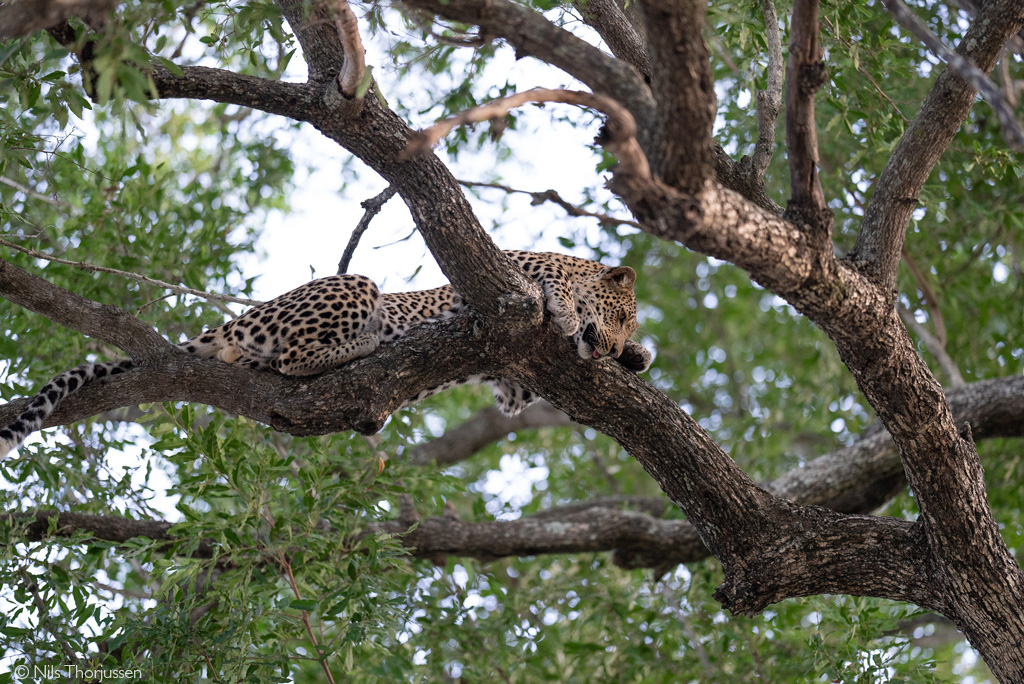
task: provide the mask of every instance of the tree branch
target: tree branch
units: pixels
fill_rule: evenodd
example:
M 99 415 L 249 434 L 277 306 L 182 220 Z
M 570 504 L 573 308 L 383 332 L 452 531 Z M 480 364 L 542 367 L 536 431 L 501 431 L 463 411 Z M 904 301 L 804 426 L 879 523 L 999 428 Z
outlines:
M 596 93 L 612 98 L 627 108 L 637 121 L 641 130 L 645 129 L 653 111 L 653 98 L 644 78 L 632 65 L 608 55 L 585 41 L 554 25 L 537 12 L 507 0 L 404 0 L 403 4 L 447 18 L 480 26 L 490 35 L 502 37 L 515 49 L 518 56 L 533 56 L 562 70 L 586 84 Z
M 814 96 L 826 79 L 825 67 L 821 60 L 822 52 L 818 44 L 818 0 L 796 0 L 793 9 L 790 50 L 786 81 L 786 132 L 792 196 L 786 214 L 800 223 L 808 224 L 819 236 L 820 241 L 831 249 L 831 213 L 827 207 L 818 175 L 817 166 L 819 160 L 814 113 Z
M 667 500 L 625 497 L 580 502 L 548 509 L 518 521 L 465 522 L 447 515 L 430 518 L 424 524 L 414 510 L 403 513 L 398 520 L 370 525 L 363 534 L 382 532 L 404 534 L 402 541 L 416 557 L 433 558 L 443 555 L 487 559 L 545 553 L 574 553 L 612 551 L 615 564 L 627 568 L 654 567 L 664 569 L 706 558 L 709 554 L 692 524 L 681 520 L 658 520 Z M 837 512 L 866 513 L 876 509 L 906 485 L 901 464 L 888 435 L 876 434 L 849 447 L 826 454 L 766 485 L 771 492 L 797 503 L 827 507 Z M 1018 376 L 973 383 L 948 395 L 958 422 L 970 421 L 978 438 L 1024 437 L 1024 377 Z M 11 514 L 10 518 L 31 520 L 26 539 L 35 542 L 47 536 L 48 518 L 59 514 L 58 536 L 68 536 L 79 530 L 93 534 L 97 539 L 120 542 L 142 535 L 158 541 L 174 541 L 167 533 L 171 523 L 132 520 L 108 516 L 40 511 L 29 514 Z M 202 557 L 212 557 L 212 547 L 204 542 L 196 553 Z M 12 412 L 7 405 L 0 407 L 0 423 Z M 422 522 L 418 530 L 405 534 L 415 522 Z
M 334 19 L 344 55 L 344 64 L 337 77 L 339 90 L 347 97 L 352 98 L 356 96 L 358 87 L 362 81 L 366 71 L 365 54 L 358 28 L 356 16 L 346 0 L 334 0 Z
M 763 178 L 772 158 L 775 142 L 775 123 L 781 108 L 782 98 L 784 67 L 781 42 L 781 34 L 773 0 L 761 0 L 766 30 L 765 37 L 767 50 L 766 89 L 757 93 L 758 138 L 750 162 L 749 172 L 763 185 Z
M 634 66 L 649 85 L 651 77 L 651 62 L 643 38 L 628 18 L 625 12 L 615 0 L 573 0 L 573 5 L 587 24 L 596 30 L 615 56 Z
M 652 89 L 656 98 L 656 121 L 651 134 L 655 140 L 655 146 L 644 145 L 654 175 L 671 187 L 692 195 L 696 195 L 714 168 L 714 153 L 711 135 L 716 102 L 710 65 L 710 54 L 702 33 L 705 26 L 706 3 L 669 0 L 646 0 L 640 3 L 644 13 L 652 65 Z
M 893 291 L 906 229 L 924 183 L 936 163 L 967 116 L 975 100 L 976 89 L 966 82 L 955 68 L 946 68 L 939 76 L 918 113 L 908 127 L 875 184 L 855 246 L 846 257 L 885 291 Z M 1024 19 L 1019 3 L 1014 0 L 992 0 L 986 3 L 956 50 L 958 55 L 972 63 L 985 74 L 992 70 L 1008 38 L 1019 30 Z
M 8 39 L 22 37 L 55 26 L 75 17 L 85 18 L 87 22 L 103 17 L 118 4 L 112 0 L 22 0 L 6 3 L 0 9 L 0 39 Z
M 541 89 L 535 89 L 498 99 L 438 122 L 417 134 L 409 144 L 409 155 L 421 153 L 430 148 L 457 126 L 494 119 L 504 116 L 512 109 L 527 103 L 561 102 L 596 109 L 607 116 L 601 143 L 608 151 L 617 156 L 619 164 L 615 171 L 617 175 L 635 179 L 639 183 L 649 182 L 651 175 L 647 160 L 636 139 L 637 128 L 633 116 L 615 100 L 599 95 L 578 91 Z
M 535 206 L 547 202 L 553 203 L 564 209 L 569 216 L 576 217 L 588 217 L 595 218 L 603 225 L 613 226 L 628 225 L 637 228 L 643 228 L 640 224 L 633 220 L 614 217 L 608 214 L 589 211 L 568 202 L 554 189 L 549 189 L 545 191 L 531 191 L 516 189 L 499 183 L 458 180 L 461 185 L 468 188 L 492 188 L 501 190 L 509 194 L 526 194 L 532 198 L 531 204 Z
M 495 407 L 485 408 L 457 427 L 448 430 L 441 436 L 414 447 L 410 450 L 407 458 L 412 464 L 447 466 L 466 459 L 484 447 L 511 433 L 527 429 L 571 425 L 572 421 L 564 413 L 543 401 L 532 405 L 516 416 L 509 417 L 503 414 Z
M 64 326 L 108 343 L 125 352 L 135 361 L 142 363 L 152 360 L 175 348 L 151 328 L 121 309 L 112 306 L 102 305 L 60 288 L 22 270 L 0 258 L 0 297 L 46 317 Z
M 364 214 L 357 224 L 352 233 L 338 265 L 337 275 L 347 273 L 354 252 L 362 236 L 368 228 L 371 220 L 382 209 L 384 205 L 397 192 L 393 186 L 388 186 L 384 191 L 372 198 L 363 201 L 360 206 L 365 210 Z

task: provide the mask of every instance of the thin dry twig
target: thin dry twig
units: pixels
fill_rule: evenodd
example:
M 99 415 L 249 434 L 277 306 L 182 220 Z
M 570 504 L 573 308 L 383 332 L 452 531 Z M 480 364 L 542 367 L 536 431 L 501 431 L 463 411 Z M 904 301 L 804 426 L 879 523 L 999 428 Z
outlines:
M 365 59 L 365 52 L 359 32 L 357 18 L 346 0 L 335 0 L 334 19 L 337 30 L 344 52 L 344 61 L 343 66 L 337 77 L 339 89 L 347 97 L 355 97 L 359 86 L 363 79 L 366 70 Z
M 528 103 L 558 102 L 591 108 L 601 112 L 607 116 L 605 130 L 607 134 L 602 141 L 603 146 L 618 158 L 620 162 L 615 174 L 633 176 L 641 180 L 652 179 L 649 164 L 636 138 L 636 122 L 628 110 L 611 98 L 593 93 L 560 89 L 555 90 L 538 88 L 495 100 L 440 121 L 414 135 L 402 156 L 406 158 L 429 150 L 457 126 L 496 119 L 505 116 L 510 110 Z
M 638 222 L 628 219 L 617 218 L 604 213 L 592 212 L 572 204 L 562 198 L 553 188 L 545 191 L 530 191 L 513 188 L 499 183 L 459 180 L 458 182 L 465 187 L 472 188 L 489 188 L 498 189 L 510 194 L 525 194 L 530 196 L 534 206 L 547 202 L 553 203 L 564 209 L 569 216 L 597 218 L 603 225 L 626 225 L 638 228 L 643 228 Z
M 58 258 L 17 245 L 0 238 L 0 244 L 33 257 L 57 263 L 73 266 L 91 272 L 102 272 L 116 275 L 172 291 L 179 294 L 188 294 L 209 300 L 236 303 L 252 306 L 262 303 L 260 301 L 224 295 L 210 293 L 168 283 L 163 281 L 138 274 L 81 262 L 72 261 Z
M 383 206 L 398 191 L 395 186 L 391 185 L 375 197 L 365 200 L 361 204 L 365 212 L 355 228 L 339 262 L 337 274 L 341 275 L 347 273 L 354 252 L 362 236 L 368 228 L 371 220 L 381 210 Z
M 1016 119 L 1012 108 L 994 83 L 982 71 L 948 47 L 900 0 L 882 0 L 885 7 L 895 18 L 897 22 L 921 41 L 930 51 L 956 71 L 972 88 L 976 89 L 995 111 L 1000 122 L 1004 138 L 1011 149 L 1019 151 L 1024 150 L 1024 129 Z

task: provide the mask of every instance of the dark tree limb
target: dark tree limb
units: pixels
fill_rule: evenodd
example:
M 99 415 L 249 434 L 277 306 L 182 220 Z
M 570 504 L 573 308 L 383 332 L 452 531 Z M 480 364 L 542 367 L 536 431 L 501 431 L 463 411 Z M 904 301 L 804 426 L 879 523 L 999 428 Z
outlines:
M 594 28 L 617 58 L 622 59 L 636 68 L 649 85 L 651 79 L 651 61 L 646 49 L 645 40 L 635 26 L 630 22 L 624 9 L 616 0 L 574 0 L 573 5 L 579 12 L 586 24 Z
M 897 269 L 906 229 L 925 181 L 973 106 L 977 92 L 954 68 L 946 68 L 939 76 L 918 113 L 908 127 L 875 184 L 855 247 L 846 257 L 885 291 L 895 290 Z M 1024 10 L 1016 0 L 993 0 L 985 3 L 978 16 L 956 49 L 956 53 L 986 74 L 995 66 L 1009 37 L 1018 32 L 1024 22 Z
M 818 45 L 818 0 L 796 0 L 793 9 L 790 49 L 786 80 L 786 133 L 790 174 L 791 196 L 786 215 L 798 222 L 808 224 L 816 234 L 822 246 L 831 250 L 831 213 L 827 207 L 817 170 L 819 160 L 814 112 L 814 97 L 827 78 L 821 49 Z
M 135 361 L 144 363 L 159 357 L 174 350 L 173 346 L 151 328 L 123 310 L 113 306 L 103 305 L 57 287 L 38 277 L 28 273 L 4 260 L 0 260 L 0 296 L 15 304 L 44 315 L 59 324 L 108 343 L 126 353 Z
M 706 4 L 699 2 L 678 2 L 674 0 L 643 0 L 640 4 L 644 14 L 652 66 L 652 90 L 656 95 L 656 126 L 652 128 L 653 144 L 645 144 L 644 148 L 655 176 L 670 187 L 696 195 L 713 169 L 714 150 L 711 136 L 715 113 L 715 96 L 710 65 L 710 55 L 702 34 L 705 27 Z
M 630 110 L 642 131 L 652 118 L 653 100 L 650 89 L 641 73 L 632 65 L 608 55 L 567 31 L 554 25 L 542 15 L 521 5 L 503 0 L 404 0 L 404 5 L 447 18 L 479 26 L 491 35 L 502 37 L 514 48 L 519 56 L 533 56 L 564 71 L 589 86 L 595 93 L 611 97 Z
M 431 517 L 417 536 L 403 536 L 403 542 L 416 557 L 433 558 L 443 555 L 489 559 L 510 555 L 612 551 L 614 563 L 626 568 L 662 567 L 702 560 L 710 555 L 692 524 L 682 520 L 659 520 L 667 502 L 663 499 L 613 497 L 558 506 L 528 517 L 530 525 L 516 527 L 507 521 L 467 522 L 448 516 Z M 901 463 L 888 436 L 880 433 L 850 447 L 827 454 L 765 485 L 770 491 L 793 502 L 826 507 L 840 513 L 868 513 L 884 503 L 892 494 L 905 486 Z M 978 438 L 1024 437 L 1024 376 L 978 382 L 950 393 L 950 402 L 959 421 L 970 421 Z M 61 513 L 58 535 L 69 535 L 79 530 L 93 534 L 96 539 L 118 542 L 140 536 L 169 541 L 170 522 L 128 520 L 113 516 Z M 412 509 L 394 521 L 372 525 L 363 534 L 382 532 L 402 534 L 422 518 Z M 45 536 L 48 518 L 56 513 L 44 511 L 13 516 L 33 518 L 25 539 L 36 542 Z M 0 405 L 0 421 L 13 412 Z M 212 551 L 199 551 L 205 557 L 211 557 Z
M 503 414 L 495 407 L 485 408 L 460 425 L 447 430 L 443 435 L 412 448 L 407 457 L 409 462 L 419 465 L 431 465 L 446 466 L 465 460 L 484 447 L 514 432 L 529 429 L 571 425 L 572 421 L 563 413 L 544 401 L 533 404 L 517 416 L 510 417 Z
M 83 18 L 89 21 L 102 18 L 118 4 L 112 0 L 21 0 L 7 3 L 0 8 L 0 39 L 8 39 L 22 37 L 55 26 L 75 17 Z

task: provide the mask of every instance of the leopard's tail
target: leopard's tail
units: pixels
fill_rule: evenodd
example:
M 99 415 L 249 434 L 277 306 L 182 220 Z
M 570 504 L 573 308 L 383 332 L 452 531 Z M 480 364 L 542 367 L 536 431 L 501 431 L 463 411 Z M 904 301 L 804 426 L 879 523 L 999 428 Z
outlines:
M 131 369 L 133 365 L 130 359 L 112 362 L 84 364 L 57 376 L 44 385 L 25 410 L 12 422 L 0 431 L 0 458 L 21 444 L 27 436 L 41 428 L 45 421 L 67 397 L 94 380 L 108 376 L 119 374 Z

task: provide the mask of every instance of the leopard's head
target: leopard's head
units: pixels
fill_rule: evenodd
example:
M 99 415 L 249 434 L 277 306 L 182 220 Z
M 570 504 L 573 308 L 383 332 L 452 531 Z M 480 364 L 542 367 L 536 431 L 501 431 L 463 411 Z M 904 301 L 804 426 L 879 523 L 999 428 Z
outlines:
M 585 359 L 601 360 L 608 357 L 619 358 L 626 342 L 638 329 L 636 300 L 633 287 L 637 273 L 630 267 L 607 267 L 590 278 L 576 283 L 572 289 L 581 323 L 573 338 L 577 345 L 579 355 Z

